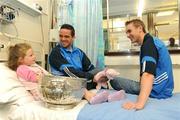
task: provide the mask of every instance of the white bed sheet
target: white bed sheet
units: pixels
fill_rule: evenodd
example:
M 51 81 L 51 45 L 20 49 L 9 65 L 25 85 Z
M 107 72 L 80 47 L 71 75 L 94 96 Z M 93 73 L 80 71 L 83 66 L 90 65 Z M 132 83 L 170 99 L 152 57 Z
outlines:
M 32 97 L 26 90 L 18 79 L 16 73 L 7 67 L 4 63 L 0 63 L 0 77 L 1 75 L 0 82 L 0 120 L 76 120 L 80 110 L 82 109 L 87 102 L 86 100 L 82 100 L 77 106 L 72 109 L 66 110 L 54 110 L 46 108 L 43 102 L 37 101 L 32 101 Z
M 0 105 L 0 120 L 8 120 L 9 111 L 10 109 L 10 105 L 6 104 L 4 105 Z
M 22 106 L 15 107 L 13 112 L 9 115 L 9 119 L 12 120 L 76 120 L 78 115 L 80 111 L 84 106 L 88 102 L 85 100 L 81 100 L 81 102 L 76 106 L 72 109 L 65 110 L 61 109 L 56 110 L 50 109 L 46 107 L 45 108 L 45 104 L 39 101 L 35 101 L 24 105 Z

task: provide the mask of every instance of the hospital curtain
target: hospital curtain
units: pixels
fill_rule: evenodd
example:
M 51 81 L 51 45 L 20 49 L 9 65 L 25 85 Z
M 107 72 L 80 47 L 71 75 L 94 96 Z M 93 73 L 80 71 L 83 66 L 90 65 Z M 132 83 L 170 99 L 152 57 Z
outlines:
M 60 0 L 62 1 L 66 1 L 65 4 L 60 4 L 59 7 L 59 25 L 63 25 L 61 24 L 66 23 L 72 24 L 75 28 L 76 32 L 76 38 L 74 42 L 75 46 L 76 46 L 83 50 L 87 55 L 90 59 L 93 64 L 100 68 L 103 68 L 104 66 L 104 42 L 103 38 L 102 19 L 103 19 L 102 12 L 102 0 Z
M 73 23 L 72 24 L 73 20 L 72 21 L 73 13 L 73 2 L 72 4 L 73 0 L 58 0 L 57 3 L 58 5 L 57 10 L 58 8 L 57 13 L 57 22 L 59 28 L 62 24 L 63 24 L 67 23 L 72 25 Z

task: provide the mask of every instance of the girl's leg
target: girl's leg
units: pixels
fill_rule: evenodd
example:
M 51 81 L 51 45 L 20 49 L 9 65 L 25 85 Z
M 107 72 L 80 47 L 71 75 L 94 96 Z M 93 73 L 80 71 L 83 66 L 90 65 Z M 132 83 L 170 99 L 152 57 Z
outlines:
M 96 95 L 96 93 L 91 92 L 86 89 L 85 88 L 84 97 L 88 102 Z
M 89 102 L 91 104 L 97 104 L 105 102 L 108 100 L 109 93 L 108 92 L 104 90 L 105 91 L 103 91 L 99 93 L 98 93 L 93 97 L 92 98 Z
M 121 91 L 117 91 L 113 93 L 108 96 L 108 102 L 117 101 L 121 100 L 125 98 L 125 91 L 123 90 L 119 90 Z
M 103 91 L 99 93 L 96 94 L 96 93 L 91 92 L 87 90 L 85 90 L 84 99 L 85 97 L 86 101 L 87 99 L 90 104 L 98 104 L 104 102 L 106 102 L 108 99 L 109 93 L 107 91 Z

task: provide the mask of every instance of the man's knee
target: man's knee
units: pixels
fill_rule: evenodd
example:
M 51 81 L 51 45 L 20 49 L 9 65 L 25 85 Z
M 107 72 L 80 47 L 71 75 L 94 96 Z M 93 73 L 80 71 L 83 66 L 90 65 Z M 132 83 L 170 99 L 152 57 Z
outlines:
M 118 82 L 116 81 L 118 80 L 110 80 L 110 83 L 113 89 L 117 90 L 121 90 L 122 89 Z

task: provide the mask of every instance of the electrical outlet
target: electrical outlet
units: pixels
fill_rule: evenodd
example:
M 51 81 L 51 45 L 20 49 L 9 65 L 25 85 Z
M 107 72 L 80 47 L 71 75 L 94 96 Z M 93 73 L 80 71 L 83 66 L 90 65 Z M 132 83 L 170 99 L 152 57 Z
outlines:
M 5 47 L 4 44 L 0 44 L 0 48 L 4 48 Z

